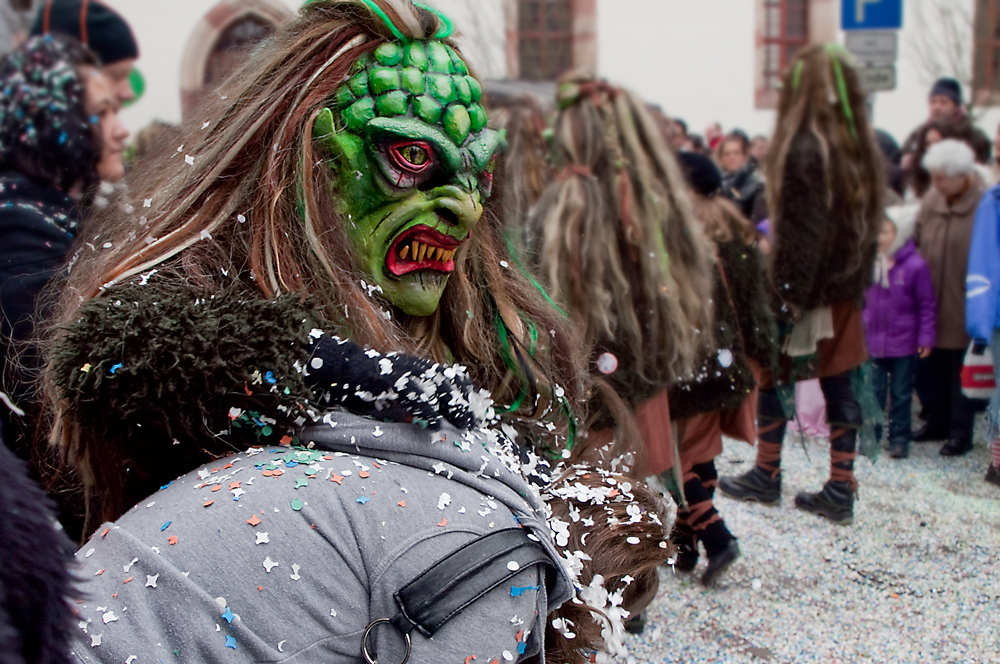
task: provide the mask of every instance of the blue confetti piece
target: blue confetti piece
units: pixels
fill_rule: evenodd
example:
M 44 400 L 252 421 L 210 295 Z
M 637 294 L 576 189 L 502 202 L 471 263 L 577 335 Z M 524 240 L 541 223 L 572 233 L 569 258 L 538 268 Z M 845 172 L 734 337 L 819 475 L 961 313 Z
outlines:
M 539 584 L 534 586 L 519 587 L 513 586 L 511 588 L 510 593 L 512 597 L 520 597 L 526 592 L 530 590 L 540 590 Z
M 230 636 L 226 636 L 226 648 L 237 649 L 237 643 L 234 637 Z
M 369 502 L 369 498 L 366 496 L 362 496 L 358 498 L 357 497 L 356 502 L 361 504 L 365 504 Z
M 168 520 L 167 522 L 163 524 L 160 528 L 161 532 L 165 530 L 171 525 L 172 521 L 173 520 Z
M 225 612 L 223 613 L 221 617 L 231 624 L 235 616 L 234 615 L 229 607 L 227 607 Z
M 163 490 L 173 484 L 173 481 L 171 481 L 166 484 L 160 487 L 160 490 Z
M 266 381 L 270 384 L 276 384 L 277 380 L 272 371 L 267 371 L 264 376 Z
M 115 374 L 117 370 L 123 367 L 123 363 L 117 363 L 110 368 L 110 372 L 111 374 Z
M 518 644 L 517 649 L 518 654 L 524 654 L 526 647 L 526 643 L 527 642 L 523 641 Z
M 293 468 L 300 464 L 296 461 L 286 461 L 285 464 L 286 468 Z

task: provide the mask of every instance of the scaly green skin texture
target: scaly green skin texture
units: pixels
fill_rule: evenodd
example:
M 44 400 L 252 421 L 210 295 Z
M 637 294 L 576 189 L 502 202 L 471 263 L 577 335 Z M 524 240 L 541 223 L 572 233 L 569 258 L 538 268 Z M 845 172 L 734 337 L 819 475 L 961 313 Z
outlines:
M 383 297 L 409 315 L 426 316 L 435 312 L 455 264 L 453 259 L 482 215 L 482 201 L 489 196 L 494 156 L 504 139 L 496 132 L 486 128 L 486 113 L 481 105 L 482 89 L 459 56 L 441 40 L 384 43 L 354 64 L 349 81 L 337 91 L 331 106 L 318 116 L 313 133 L 329 146 L 341 210 L 349 235 L 367 277 L 383 290 Z M 410 264 L 407 248 L 413 238 L 430 239 L 430 257 L 438 246 L 445 250 L 444 259 L 431 263 Z

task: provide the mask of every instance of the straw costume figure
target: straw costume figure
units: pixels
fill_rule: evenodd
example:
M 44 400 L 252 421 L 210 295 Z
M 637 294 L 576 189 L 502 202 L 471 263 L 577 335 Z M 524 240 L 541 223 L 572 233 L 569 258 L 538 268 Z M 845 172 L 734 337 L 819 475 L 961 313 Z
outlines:
M 719 488 L 730 497 L 773 504 L 781 499 L 781 452 L 787 421 L 794 411 L 791 398 L 783 404 L 778 392 L 789 394 L 794 380 L 818 377 L 827 403 L 827 418 L 830 425 L 830 478 L 819 492 L 801 492 L 796 497 L 796 506 L 840 524 L 851 523 L 857 485 L 853 471 L 860 431 L 865 421 L 858 389 L 865 385 L 859 368 L 868 360 L 861 314 L 865 293 L 872 279 L 879 230 L 883 217 L 883 165 L 866 112 L 866 95 L 845 51 L 837 47 L 817 45 L 800 52 L 784 77 L 774 138 L 766 164 L 768 206 L 772 213 L 774 246 L 770 259 L 771 283 L 780 301 L 778 318 L 782 331 L 782 369 L 763 378 L 758 410 L 758 452 L 755 466 L 745 475 L 721 478 Z
M 177 150 L 143 165 L 130 177 L 130 200 L 116 200 L 96 219 L 63 289 L 45 377 L 54 444 L 84 480 L 93 536 L 78 555 L 93 601 L 80 607 L 83 630 L 75 652 L 82 661 L 124 661 L 140 646 L 163 660 L 194 652 L 213 659 L 239 654 L 248 660 L 359 661 L 543 660 L 547 651 L 570 663 L 621 653 L 622 622 L 631 603 L 645 600 L 670 549 L 664 537 L 670 515 L 656 495 L 614 470 L 573 465 L 574 434 L 591 389 L 576 338 L 565 318 L 512 262 L 490 203 L 495 157 L 504 140 L 487 126 L 480 89 L 452 40 L 452 24 L 438 12 L 406 0 L 312 1 L 220 91 L 220 101 L 184 130 Z M 588 540 L 588 526 L 609 534 Z M 575 593 L 583 603 L 560 605 Z

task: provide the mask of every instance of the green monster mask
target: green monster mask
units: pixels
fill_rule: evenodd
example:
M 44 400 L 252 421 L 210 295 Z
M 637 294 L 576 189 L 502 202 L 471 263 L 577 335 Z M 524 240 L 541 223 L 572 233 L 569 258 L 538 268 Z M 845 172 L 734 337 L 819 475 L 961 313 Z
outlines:
M 372 282 L 381 288 L 384 298 L 407 314 L 426 317 L 436 311 L 456 261 L 482 214 L 482 203 L 490 194 L 495 155 L 503 140 L 500 134 L 486 128 L 487 116 L 481 104 L 482 88 L 457 53 L 441 40 L 401 40 L 383 44 L 354 64 L 349 79 L 315 121 L 315 135 L 327 145 L 333 160 L 341 214 L 362 267 Z

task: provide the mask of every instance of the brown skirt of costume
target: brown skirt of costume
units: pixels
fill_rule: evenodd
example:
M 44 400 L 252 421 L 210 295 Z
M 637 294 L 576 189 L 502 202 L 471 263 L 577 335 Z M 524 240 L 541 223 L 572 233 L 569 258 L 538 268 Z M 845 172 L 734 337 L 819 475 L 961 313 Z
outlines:
M 833 338 L 820 340 L 817 344 L 817 351 L 814 362 L 806 363 L 795 362 L 792 358 L 782 354 L 780 361 L 783 382 L 794 382 L 816 378 L 824 378 L 837 375 L 855 369 L 864 363 L 869 358 L 865 337 L 862 312 L 854 302 L 844 301 L 831 304 L 831 311 L 834 334 Z M 772 388 L 774 384 L 774 377 L 771 371 L 765 371 L 759 384 L 763 388 Z

